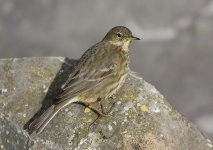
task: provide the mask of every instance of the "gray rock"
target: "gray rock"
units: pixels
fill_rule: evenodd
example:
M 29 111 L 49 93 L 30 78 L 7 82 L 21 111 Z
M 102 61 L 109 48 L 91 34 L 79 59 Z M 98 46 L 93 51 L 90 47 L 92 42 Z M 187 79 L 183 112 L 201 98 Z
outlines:
M 198 125 L 213 141 L 213 91 L 213 82 L 212 78 L 213 74 L 213 58 L 212 60 L 213 52 L 212 48 L 213 46 L 213 0 L 138 0 L 130 1 L 126 0 L 122 1 L 109 0 L 105 1 L 95 0 L 88 1 L 82 0 L 62 0 L 58 1 L 54 0 L 0 0 L 0 58 L 10 57 L 53 56 L 68 56 L 73 58 L 77 58 L 87 49 L 95 43 L 101 40 L 108 30 L 114 26 L 119 25 L 124 25 L 130 28 L 134 34 L 143 40 L 132 45 L 131 58 L 131 68 L 136 71 L 143 74 L 144 78 L 153 84 L 165 94 L 167 98 L 179 111 L 198 124 Z
M 114 97 L 108 100 L 104 100 L 100 102 L 104 105 L 106 109 L 110 107 L 112 102 L 116 102 L 110 117 L 101 118 L 94 124 L 90 126 L 97 116 L 93 112 L 78 104 L 73 104 L 66 107 L 55 117 L 41 134 L 30 138 L 27 133 L 22 130 L 23 126 L 42 108 L 49 105 L 60 90 L 60 86 L 77 61 L 56 57 L 50 57 L 48 58 L 34 58 L 4 59 L 0 60 L 0 149 L 11 150 L 19 150 L 27 149 L 44 150 L 48 149 L 59 150 L 65 149 L 82 150 L 93 150 L 97 149 L 104 150 L 161 150 L 213 150 L 212 142 L 204 137 L 197 127 L 176 111 L 154 87 L 143 80 L 132 72 L 129 75 L 124 86 Z

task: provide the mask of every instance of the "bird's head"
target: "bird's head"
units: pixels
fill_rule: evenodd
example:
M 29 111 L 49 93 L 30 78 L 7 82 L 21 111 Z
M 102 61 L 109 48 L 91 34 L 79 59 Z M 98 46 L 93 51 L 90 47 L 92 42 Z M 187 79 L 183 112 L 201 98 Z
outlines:
M 131 31 L 126 27 L 122 26 L 118 26 L 113 28 L 106 34 L 106 35 L 103 40 L 104 40 L 111 43 L 112 44 L 117 46 L 121 46 L 124 50 L 126 49 L 127 51 L 132 40 L 141 40 L 138 38 L 133 36 Z

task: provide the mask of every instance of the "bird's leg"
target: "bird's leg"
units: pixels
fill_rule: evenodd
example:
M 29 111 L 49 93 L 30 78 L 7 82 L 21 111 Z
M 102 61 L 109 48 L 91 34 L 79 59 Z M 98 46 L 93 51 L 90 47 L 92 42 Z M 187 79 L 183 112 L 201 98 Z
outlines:
M 87 105 L 86 107 L 90 109 L 98 115 L 98 116 L 102 117 L 111 116 L 108 114 L 110 114 L 116 102 L 113 102 L 113 103 L 109 110 L 105 112 L 104 109 L 103 105 L 101 104 L 100 103 L 101 109 L 102 110 L 98 110 L 98 109 L 93 107 L 88 104 Z M 98 103 L 100 100 L 99 98 Z
M 93 112 L 97 114 L 97 116 L 95 120 L 89 125 L 88 130 L 89 130 L 94 123 L 101 117 L 105 116 L 107 115 L 103 115 L 105 114 L 99 111 L 99 110 L 95 108 L 90 106 L 90 104 L 81 102 L 74 102 L 81 105 L 82 105 L 86 108 L 88 108 L 93 111 Z
M 93 111 L 93 112 L 97 114 L 97 116 L 95 120 L 89 125 L 89 130 L 90 128 L 99 118 L 103 117 L 110 116 L 109 114 L 110 114 L 115 104 L 115 101 L 107 112 L 104 112 L 104 109 L 102 103 L 101 106 L 101 111 L 93 107 L 91 107 L 88 103 L 78 102 L 74 102 L 76 103 L 84 106 L 88 108 Z
M 95 113 L 100 117 L 105 117 L 110 115 L 108 114 L 110 114 L 112 110 L 114 105 L 115 105 L 115 101 L 107 112 L 104 111 L 104 108 L 102 104 L 100 104 L 101 108 L 101 111 L 96 108 L 92 107 L 91 104 L 96 104 L 102 100 L 101 98 L 98 98 L 97 101 L 91 103 L 77 102 L 75 102 L 86 107 L 93 111 Z
M 88 107 L 90 109 L 101 117 L 111 116 L 108 114 L 110 114 L 116 102 L 114 102 L 108 111 L 106 111 L 105 113 L 104 108 L 102 104 L 100 104 L 101 108 L 101 111 L 95 108 L 90 106 L 89 104 Z
M 96 108 L 95 108 L 91 106 L 89 105 L 91 104 L 80 102 L 75 102 L 75 103 L 85 106 L 87 108 L 88 108 L 98 115 L 100 117 L 104 117 L 109 116 L 110 111 L 111 112 L 112 108 L 111 106 L 110 110 L 105 113 L 103 109 L 103 105 L 101 103 L 101 111 Z
M 102 103 L 101 106 L 101 111 L 100 111 L 97 109 L 88 105 L 89 110 L 90 109 L 97 114 L 97 116 L 95 120 L 89 125 L 89 130 L 90 128 L 99 118 L 103 117 L 110 116 L 109 114 L 112 110 L 114 105 L 115 105 L 115 101 L 107 112 L 104 112 Z

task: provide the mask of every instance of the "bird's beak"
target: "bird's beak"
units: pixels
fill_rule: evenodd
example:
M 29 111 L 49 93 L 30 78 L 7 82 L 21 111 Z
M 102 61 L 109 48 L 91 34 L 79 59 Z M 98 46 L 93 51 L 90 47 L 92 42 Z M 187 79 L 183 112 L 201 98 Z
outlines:
M 140 38 L 133 36 L 129 37 L 133 40 L 140 40 Z

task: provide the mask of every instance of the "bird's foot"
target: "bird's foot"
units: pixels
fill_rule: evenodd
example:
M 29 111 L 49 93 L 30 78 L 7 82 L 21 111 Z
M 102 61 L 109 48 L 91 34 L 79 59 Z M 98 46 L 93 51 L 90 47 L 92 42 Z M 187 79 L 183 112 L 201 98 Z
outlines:
M 110 116 L 110 112 L 111 113 L 114 106 L 116 102 L 113 103 L 109 110 L 105 112 L 104 109 L 103 105 L 101 103 L 100 107 L 101 105 L 101 110 L 97 110 L 99 109 L 93 107 L 86 103 L 80 102 L 75 102 L 75 103 L 85 106 L 87 108 L 88 108 L 93 111 L 93 112 L 97 114 L 97 116 L 95 120 L 90 124 L 89 128 L 90 130 L 90 128 L 99 118 L 104 117 Z
M 97 116 L 95 120 L 90 124 L 89 128 L 90 130 L 90 128 L 99 118 L 103 117 L 110 116 L 110 112 L 111 113 L 113 108 L 115 104 L 115 101 L 107 112 L 104 111 L 104 108 L 102 104 L 101 105 L 101 111 L 88 105 L 87 107 L 97 114 Z
M 95 108 L 88 106 L 89 110 L 90 109 L 94 112 L 100 117 L 103 117 L 110 116 L 110 112 L 111 113 L 113 108 L 115 104 L 115 102 L 114 102 L 108 111 L 104 111 L 104 108 L 102 104 L 100 105 L 101 107 L 101 111 Z

